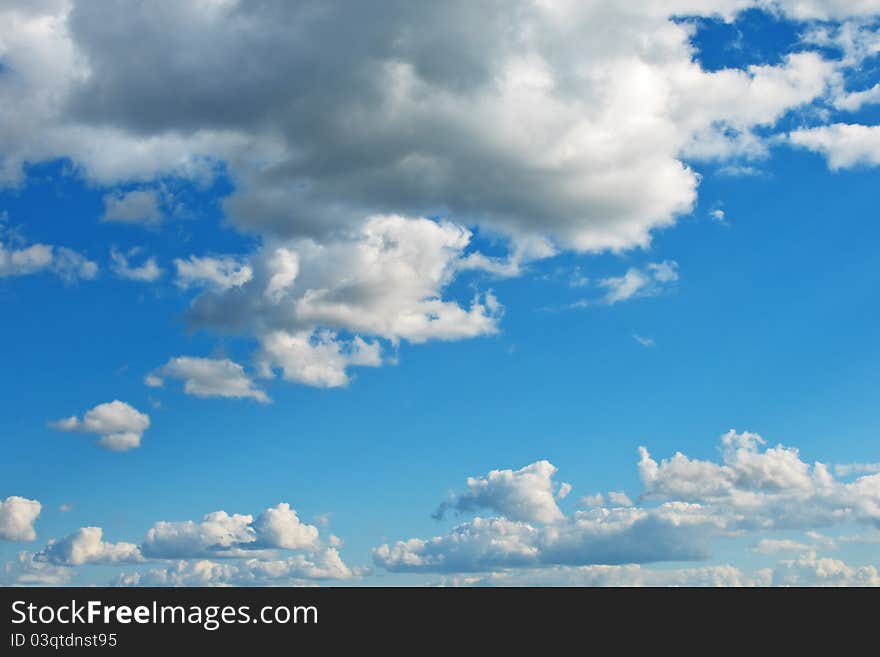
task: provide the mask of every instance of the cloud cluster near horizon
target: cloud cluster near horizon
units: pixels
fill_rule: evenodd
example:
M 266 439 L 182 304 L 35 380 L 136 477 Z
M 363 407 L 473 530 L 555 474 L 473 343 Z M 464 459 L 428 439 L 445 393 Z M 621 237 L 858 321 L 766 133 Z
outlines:
M 493 470 L 484 476 L 468 477 L 465 491 L 453 494 L 433 516 L 441 521 L 445 513 L 479 514 L 452 527 L 449 533 L 426 539 L 413 538 L 374 547 L 373 566 L 384 571 L 435 574 L 448 584 L 489 585 L 879 585 L 880 578 L 874 565 L 854 566 L 824 554 L 846 542 L 875 540 L 880 526 L 880 475 L 871 473 L 839 480 L 830 473 L 835 469 L 851 475 L 859 464 L 842 464 L 837 468 L 803 462 L 796 447 L 768 446 L 758 434 L 730 431 L 720 438 L 720 462 L 690 458 L 680 452 L 658 462 L 642 447 L 638 467 L 643 489 L 635 496 L 619 490 L 583 496 L 571 514 L 559 506 L 573 490 L 570 484 L 553 480 L 558 468 L 546 460 L 515 470 Z M 371 568 L 346 566 L 339 552 L 342 541 L 332 534 L 322 537 L 318 527 L 305 522 L 284 502 L 253 516 L 217 510 L 196 521 L 156 521 L 139 543 L 105 541 L 102 528 L 88 525 L 60 539 L 50 539 L 42 550 L 21 553 L 17 561 L 6 564 L 7 582 L 70 582 L 79 566 L 102 565 L 123 568 L 113 582 L 128 585 L 252 585 L 370 577 Z M 40 503 L 12 496 L 0 505 L 0 539 L 33 542 Z M 782 556 L 775 566 L 750 572 L 731 565 L 691 565 L 710 558 L 715 545 L 746 538 L 756 554 Z M 865 535 L 829 534 L 844 527 L 861 528 Z M 688 562 L 684 567 L 655 569 L 653 564 Z

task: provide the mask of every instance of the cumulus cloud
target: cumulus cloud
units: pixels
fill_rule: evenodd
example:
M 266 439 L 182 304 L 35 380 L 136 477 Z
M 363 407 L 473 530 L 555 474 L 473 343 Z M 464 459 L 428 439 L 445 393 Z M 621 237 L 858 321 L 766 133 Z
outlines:
M 582 499 L 589 508 L 542 525 L 533 514 L 522 514 L 520 505 L 506 506 L 505 496 L 492 487 L 492 477 L 472 479 L 474 489 L 461 496 L 467 505 L 493 510 L 498 517 L 479 518 L 459 524 L 448 534 L 427 539 L 414 538 L 380 546 L 373 550 L 374 563 L 390 571 L 453 572 L 489 572 L 507 568 L 606 565 L 707 559 L 715 542 L 744 534 L 785 530 L 806 532 L 807 543 L 774 538 L 758 542 L 759 552 L 768 552 L 804 546 L 813 549 L 835 547 L 834 542 L 814 531 L 819 528 L 853 522 L 880 528 L 880 474 L 864 475 L 850 482 L 836 481 L 826 465 L 803 462 L 796 448 L 780 446 L 766 448 L 764 440 L 755 433 L 730 431 L 721 438 L 721 462 L 692 459 L 680 453 L 657 463 L 643 447 L 638 467 L 644 490 L 636 503 L 622 491 L 596 495 Z M 547 464 L 539 489 L 547 493 L 555 468 Z M 498 471 L 505 474 L 496 477 L 509 489 L 515 479 L 515 471 Z M 539 469 L 540 462 L 517 472 Z
M 253 519 L 252 515 L 229 514 L 224 511 L 218 511 L 207 514 L 201 521 L 159 521 L 148 532 L 141 548 L 145 557 L 166 558 L 190 558 L 210 555 L 253 543 L 256 539 L 256 534 L 252 526 Z
M 184 383 L 185 394 L 202 397 L 249 398 L 268 403 L 269 399 L 264 391 L 255 386 L 254 382 L 245 372 L 242 366 L 228 359 L 217 359 L 180 356 L 169 360 L 166 364 L 150 373 L 145 378 L 146 384 L 152 387 L 162 387 L 165 378 L 181 379 Z
M 765 154 L 779 120 L 839 89 L 842 63 L 824 58 L 819 35 L 771 64 L 708 71 L 695 56 L 691 15 L 734 18 L 740 10 L 757 7 L 805 19 L 866 15 L 862 7 L 828 9 L 803 2 L 720 0 L 698 3 L 536 2 L 419 4 L 388 0 L 367 8 L 333 0 L 316 10 L 301 2 L 178 3 L 167 0 L 134 9 L 122 2 L 59 1 L 39 5 L 12 1 L 1 8 L 4 73 L 0 82 L 0 183 L 22 184 L 26 163 L 68 158 L 79 176 L 105 190 L 106 220 L 156 224 L 163 214 L 156 186 L 171 178 L 201 184 L 222 170 L 235 185 L 222 207 L 233 226 L 258 238 L 259 250 L 243 258 L 193 256 L 175 261 L 179 286 L 206 288 L 188 313 L 191 325 L 255 337 L 266 369 L 281 369 L 286 379 L 321 387 L 346 385 L 350 365 L 379 364 L 377 339 L 417 342 L 471 338 L 496 332 L 501 305 L 486 291 L 468 302 L 444 298 L 456 273 L 477 268 L 499 276 L 520 275 L 528 262 L 568 249 L 587 253 L 648 247 L 654 233 L 693 209 L 700 175 L 692 168 L 710 160 L 735 167 Z M 633 270 L 606 282 L 608 304 L 659 289 L 661 272 Z M 504 243 L 508 254 L 493 258 L 472 249 L 471 227 Z
M 41 512 L 42 506 L 39 501 L 16 496 L 8 496 L 5 501 L 0 500 L 0 539 L 12 541 L 30 541 L 36 538 L 34 523 Z
M 99 527 L 82 527 L 74 533 L 58 540 L 50 540 L 44 550 L 36 555 L 35 560 L 44 560 L 55 565 L 78 566 L 85 564 L 107 564 L 139 562 L 143 560 L 138 545 L 123 542 L 111 543 L 102 540 L 103 530 Z
M 258 516 L 254 524 L 257 540 L 262 544 L 268 547 L 290 549 L 305 549 L 317 547 L 319 532 L 316 526 L 306 524 L 301 522 L 295 510 L 287 503 L 281 503 L 275 507 L 266 509 Z
M 104 200 L 105 211 L 102 217 L 102 221 L 132 224 L 144 224 L 148 225 L 160 223 L 162 217 L 156 192 L 152 190 L 135 190 L 127 192 L 121 192 L 105 195 Z
M 143 260 L 140 265 L 134 265 L 130 263 L 130 259 L 139 253 L 139 249 L 134 249 L 130 250 L 126 253 L 122 253 L 115 249 L 111 249 L 112 270 L 121 278 L 142 282 L 151 282 L 156 280 L 162 275 L 163 270 L 158 266 L 155 257 L 149 257 Z
M 61 431 L 75 431 L 96 434 L 100 436 L 98 444 L 107 449 L 115 451 L 125 451 L 139 447 L 143 435 L 151 423 L 148 415 L 139 411 L 125 402 L 114 400 L 114 401 L 100 404 L 86 412 L 82 418 L 73 416 L 50 423 L 54 428 Z
M 31 144 L 16 142 L 19 152 L 66 148 L 91 176 L 144 175 L 153 167 L 184 171 L 197 167 L 200 157 L 225 160 L 240 183 L 226 208 L 239 226 L 280 235 L 317 235 L 376 211 L 426 215 L 438 209 L 515 234 L 551 234 L 558 242 L 584 251 L 645 245 L 652 229 L 669 224 L 693 203 L 698 177 L 678 159 L 684 150 L 720 157 L 754 146 L 753 127 L 772 125 L 783 113 L 822 95 L 833 67 L 812 52 L 792 53 L 781 64 L 708 72 L 693 60 L 688 26 L 669 19 L 686 14 L 727 15 L 759 3 L 723 0 L 697 5 L 687 2 L 624 8 L 615 3 L 539 3 L 523 0 L 506 7 L 459 2 L 441 7 L 410 5 L 389 0 L 381 7 L 355 11 L 344 3 L 328 2 L 317 13 L 298 3 L 221 3 L 188 7 L 162 2 L 145 13 L 112 3 L 101 10 L 112 31 L 101 27 L 89 3 L 74 3 L 71 13 L 56 17 L 56 31 L 43 40 L 46 53 L 70 53 L 69 64 L 47 71 L 32 62 L 29 72 L 63 93 L 69 101 L 65 124 L 36 103 L 30 123 L 50 122 L 63 127 Z M 115 153 L 129 143 L 144 152 L 140 163 L 119 162 Z M 359 29 L 339 43 L 339 22 L 357 23 Z M 80 141 L 87 135 L 110 146 L 98 152 Z M 773 8 L 805 15 L 803 7 L 781 2 Z M 591 26 L 615 24 L 614 34 L 597 33 Z M 322 60 L 322 76 L 314 77 L 310 61 Z M 480 24 L 479 36 L 461 26 Z M 234 73 L 259 70 L 258 77 Z
M 452 223 L 397 216 L 373 216 L 352 233 L 322 244 L 308 239 L 266 245 L 252 260 L 253 278 L 239 286 L 208 290 L 196 298 L 187 316 L 192 325 L 222 331 L 245 331 L 260 340 L 258 360 L 266 377 L 279 368 L 285 379 L 321 387 L 345 386 L 350 380 L 350 366 L 379 366 L 382 362 L 380 344 L 361 335 L 383 338 L 395 344 L 404 339 L 417 344 L 431 339 L 452 340 L 495 333 L 502 309 L 490 291 L 474 297 L 468 306 L 443 298 L 444 289 L 451 283 L 471 235 L 469 231 Z
M 552 522 L 562 519 L 563 515 L 556 503 L 552 478 L 557 471 L 556 467 L 547 461 L 539 461 L 518 470 L 493 470 L 484 477 L 469 477 L 467 481 L 467 491 L 458 495 L 450 502 L 443 503 L 434 516 L 441 519 L 447 508 L 453 508 L 459 511 L 472 511 L 482 509 L 488 509 L 513 520 L 543 523 Z M 566 493 L 571 487 L 567 484 L 562 484 L 559 488 L 565 487 Z
M 161 521 L 154 524 L 139 547 L 128 544 L 116 544 L 114 551 L 127 554 L 129 562 L 177 560 L 173 564 L 140 572 L 121 573 L 114 582 L 118 585 L 181 586 L 250 585 L 289 585 L 316 580 L 342 580 L 360 576 L 366 572 L 364 568 L 351 568 L 344 563 L 337 549 L 341 542 L 333 535 L 322 541 L 318 528 L 302 522 L 297 513 L 287 502 L 263 510 L 257 517 L 218 511 L 207 514 L 199 521 Z
M 281 503 L 275 507 L 266 509 L 254 520 L 253 515 L 231 514 L 224 511 L 218 511 L 207 514 L 201 521 L 160 521 L 149 530 L 141 548 L 146 557 L 167 559 L 230 556 L 241 556 L 245 550 L 266 549 L 277 549 L 314 551 L 321 547 L 317 527 L 303 523 L 288 503 Z

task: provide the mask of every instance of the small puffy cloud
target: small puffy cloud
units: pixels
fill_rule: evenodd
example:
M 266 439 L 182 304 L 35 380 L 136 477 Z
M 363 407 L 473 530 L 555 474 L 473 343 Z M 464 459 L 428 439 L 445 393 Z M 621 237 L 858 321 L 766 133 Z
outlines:
M 145 376 L 145 383 L 151 387 L 162 387 L 165 377 L 184 381 L 184 393 L 199 397 L 251 398 L 261 402 L 268 402 L 269 398 L 264 391 L 256 387 L 252 379 L 247 375 L 242 366 L 228 359 L 216 359 L 181 356 L 169 360 L 166 364 Z
M 832 125 L 801 129 L 790 133 L 787 138 L 791 144 L 824 155 L 830 168 L 834 170 L 852 167 L 859 165 L 874 166 L 880 165 L 880 126 L 871 126 L 856 124 L 837 123 Z
M 710 211 L 709 214 L 710 217 L 719 223 L 725 223 L 726 215 L 725 210 L 717 208 Z
M 73 510 L 74 506 L 73 505 L 68 503 L 64 503 L 59 506 L 58 511 L 62 513 L 68 513 Z
M 174 263 L 177 271 L 176 282 L 178 286 L 183 288 L 198 287 L 210 287 L 221 290 L 239 287 L 250 281 L 253 275 L 253 271 L 251 267 L 233 256 L 209 257 L 199 257 L 192 255 L 185 259 L 175 259 Z
M 488 509 L 513 520 L 521 520 L 530 522 L 549 523 L 562 519 L 563 515 L 556 503 L 553 476 L 557 471 L 556 467 L 548 461 L 539 461 L 517 470 L 492 470 L 484 477 L 469 477 L 467 481 L 467 491 L 458 495 L 450 502 L 444 503 L 435 513 L 435 517 L 441 518 L 448 507 L 462 512 Z
M 96 434 L 100 436 L 98 444 L 107 449 L 115 451 L 125 451 L 139 447 L 143 434 L 151 424 L 148 415 L 139 411 L 125 402 L 115 400 L 111 402 L 100 404 L 85 413 L 81 419 L 75 416 L 58 420 L 50 424 L 56 429 L 62 431 L 75 431 Z
M 880 527 L 880 474 L 863 475 L 850 482 L 837 481 L 823 463 L 806 464 L 796 448 L 782 446 L 768 447 L 759 434 L 731 431 L 721 437 L 720 462 L 692 459 L 680 453 L 658 462 L 642 447 L 638 468 L 644 489 L 636 502 L 621 491 L 589 496 L 581 501 L 589 509 L 542 524 L 537 514 L 522 514 L 523 505 L 507 504 L 507 489 L 515 486 L 517 471 L 501 471 L 496 477 L 472 478 L 472 489 L 452 499 L 445 507 L 481 508 L 495 512 L 499 517 L 477 518 L 454 527 L 448 534 L 425 539 L 412 538 L 378 546 L 372 551 L 375 564 L 390 571 L 466 573 L 543 568 L 701 560 L 710 557 L 712 544 L 721 540 L 757 534 L 756 550 L 763 553 L 796 550 L 834 549 L 843 542 L 818 533 L 817 529 L 850 523 Z M 832 561 L 816 560 L 807 564 L 821 576 L 827 570 L 826 584 L 841 581 L 872 581 L 873 570 L 853 569 Z M 804 539 L 766 537 L 767 531 L 804 531 Z M 801 572 L 773 576 L 793 583 L 805 577 Z M 801 568 L 802 562 L 783 563 L 783 569 Z M 546 476 L 539 490 L 550 491 Z M 762 572 L 759 577 L 769 583 L 769 574 Z M 492 486 L 496 478 L 502 486 Z
M 640 334 L 633 334 L 631 338 L 644 347 L 651 347 L 655 346 L 655 341 L 651 338 L 639 335 Z
M 155 225 L 162 221 L 162 214 L 158 197 L 154 190 L 145 189 L 126 192 L 121 192 L 105 195 L 103 221 L 130 224 Z
M 635 297 L 656 295 L 664 291 L 679 279 L 678 266 L 675 261 L 664 261 L 657 263 L 650 263 L 644 270 L 631 266 L 622 277 L 609 277 L 599 281 L 599 286 L 606 289 L 606 293 L 603 299 L 603 303 L 612 304 L 627 300 Z
M 12 541 L 30 541 L 36 538 L 34 523 L 41 512 L 42 506 L 39 501 L 16 496 L 8 496 L 5 501 L 0 500 L 0 539 Z
M 316 527 L 301 522 L 295 510 L 291 509 L 289 503 L 281 503 L 275 507 L 266 509 L 259 515 L 253 525 L 259 542 L 266 547 L 289 549 L 308 549 L 315 548 L 318 544 L 319 531 Z
M 44 560 L 55 565 L 76 566 L 87 564 L 108 564 L 141 562 L 143 558 L 137 545 L 123 542 L 115 543 L 109 543 L 102 540 L 103 530 L 99 527 L 82 527 L 77 532 L 58 540 L 50 540 L 45 549 L 36 556 L 36 560 Z
M 115 249 L 111 249 L 112 270 L 121 278 L 142 282 L 151 282 L 157 280 L 163 273 L 162 269 L 158 266 L 154 257 L 149 257 L 145 259 L 138 265 L 134 265 L 130 263 L 130 258 L 137 255 L 139 251 L 138 249 L 132 249 L 126 254 L 120 252 Z

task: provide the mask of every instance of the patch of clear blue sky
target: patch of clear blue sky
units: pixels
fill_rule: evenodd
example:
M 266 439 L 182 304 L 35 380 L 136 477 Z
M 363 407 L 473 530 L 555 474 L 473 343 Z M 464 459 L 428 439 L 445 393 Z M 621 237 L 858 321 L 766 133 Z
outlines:
M 190 215 L 153 230 L 100 222 L 103 191 L 86 186 L 59 163 L 31 168 L 25 188 L 0 194 L 1 207 L 29 239 L 76 248 L 104 266 L 99 279 L 68 286 L 47 275 L 0 280 L 0 340 L 4 346 L 0 425 L 5 447 L 0 473 L 4 491 L 44 502 L 37 543 L 0 545 L 2 560 L 87 524 L 104 527 L 106 540 L 139 541 L 156 520 L 197 519 L 214 509 L 253 514 L 285 500 L 307 520 L 330 511 L 330 530 L 347 541 L 342 554 L 350 565 L 368 564 L 370 548 L 385 541 L 444 533 L 457 519 L 436 522 L 428 516 L 450 489 L 463 487 L 466 477 L 547 458 L 560 468 L 559 479 L 575 485 L 563 508 L 572 509 L 581 495 L 613 489 L 638 495 L 637 446 L 645 444 L 658 459 L 680 450 L 692 457 L 715 458 L 719 435 L 731 427 L 759 432 L 771 442 L 799 446 L 806 461 L 876 461 L 877 393 L 880 383 L 877 244 L 876 169 L 830 173 L 819 156 L 779 147 L 757 165 L 762 175 L 729 178 L 712 167 L 694 165 L 704 175 L 695 212 L 656 236 L 650 249 L 617 256 L 567 254 L 533 265 L 530 274 L 506 281 L 471 274 L 452 285 L 451 296 L 469 300 L 475 286 L 492 289 L 506 308 L 499 336 L 399 348 L 399 365 L 359 370 L 347 389 L 320 390 L 276 381 L 267 386 L 274 403 L 185 397 L 174 382 L 158 392 L 142 385 L 143 374 L 175 355 L 226 355 L 245 363 L 255 346 L 247 340 L 187 331 L 182 316 L 190 298 L 177 292 L 168 275 L 152 286 L 115 279 L 106 267 L 108 249 L 141 246 L 167 270 L 173 258 L 196 253 L 247 253 L 254 242 L 224 225 L 219 200 L 232 189 L 224 177 L 211 189 L 175 189 L 187 199 Z M 739 25 L 701 24 L 696 36 L 702 62 L 707 68 L 773 61 L 774 51 L 794 41 L 798 28 L 748 13 Z M 53 432 L 46 423 L 118 397 L 151 414 L 152 423 L 140 449 L 123 454 L 101 451 L 90 436 Z M 593 281 L 667 258 L 679 262 L 681 279 L 671 292 L 660 296 L 559 312 L 546 311 L 600 292 L 566 284 L 576 267 Z M 85 568 L 79 581 L 105 581 L 110 570 Z M 727 216 L 723 226 L 707 214 L 720 206 Z M 648 349 L 631 338 L 634 332 L 655 340 Z M 56 511 L 63 502 L 76 506 L 68 515 Z M 375 583 L 416 579 L 382 576 Z M 877 121 L 876 113 L 865 110 L 858 118 Z

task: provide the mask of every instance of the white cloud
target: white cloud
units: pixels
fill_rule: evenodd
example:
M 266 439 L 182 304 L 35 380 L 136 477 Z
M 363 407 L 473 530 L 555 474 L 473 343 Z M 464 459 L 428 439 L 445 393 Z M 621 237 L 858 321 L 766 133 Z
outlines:
M 469 477 L 467 481 L 467 491 L 455 496 L 453 501 L 443 503 L 434 515 L 439 518 L 443 516 L 448 507 L 462 512 L 488 509 L 513 520 L 542 523 L 554 522 L 562 519 L 563 515 L 556 503 L 553 478 L 557 468 L 547 461 L 539 461 L 517 470 L 492 470 L 484 477 Z
M 162 387 L 165 377 L 184 380 L 184 391 L 188 394 L 199 397 L 250 398 L 267 403 L 269 399 L 265 392 L 258 388 L 240 365 L 228 359 L 216 359 L 182 356 L 170 359 L 167 363 L 146 376 L 145 381 L 149 387 Z
M 639 335 L 640 334 L 633 334 L 631 338 L 644 347 L 651 347 L 655 346 L 655 341 L 651 338 Z
M 273 508 L 268 508 L 259 515 L 253 525 L 259 542 L 268 547 L 290 549 L 307 549 L 317 547 L 319 534 L 317 527 L 302 523 L 299 519 L 295 510 L 291 509 L 289 503 L 282 503 Z
M 362 570 L 349 568 L 342 560 L 337 550 L 333 548 L 327 548 L 308 555 L 295 555 L 281 559 L 247 559 L 234 562 L 217 562 L 204 559 L 186 561 L 182 560 L 167 568 L 153 569 L 144 572 L 122 573 L 112 583 L 118 586 L 289 586 L 323 580 L 346 580 L 361 576 Z
M 793 560 L 783 561 L 774 569 L 772 583 L 776 586 L 870 586 L 875 587 L 880 586 L 880 576 L 874 566 L 853 567 L 838 559 L 818 557 L 814 551 L 799 556 Z
M 345 385 L 353 338 L 414 342 L 471 338 L 497 332 L 501 306 L 488 291 L 465 303 L 443 297 L 457 272 L 474 268 L 509 277 L 524 272 L 526 263 L 564 250 L 617 252 L 649 245 L 653 234 L 693 209 L 700 176 L 684 160 L 736 166 L 765 155 L 779 119 L 840 89 L 842 64 L 821 57 L 817 37 L 770 65 L 706 71 L 695 56 L 692 24 L 676 17 L 698 15 L 732 19 L 739 10 L 757 6 L 801 17 L 864 15 L 863 7 L 829 9 L 793 2 L 718 0 L 626 5 L 608 0 L 586 3 L 514 0 L 511 6 L 463 2 L 351 9 L 348 3 L 329 0 L 318 13 L 294 4 L 217 3 L 193 5 L 168 0 L 135 10 L 114 3 L 101 8 L 75 0 L 50 5 L 4 4 L 0 18 L 4 68 L 0 89 L 0 182 L 19 185 L 25 177 L 23 163 L 68 158 L 79 176 L 106 191 L 106 220 L 158 223 L 164 207 L 156 189 L 175 176 L 200 185 L 222 170 L 235 184 L 223 207 L 232 225 L 256 237 L 260 249 L 244 259 L 192 257 L 175 261 L 180 287 L 206 286 L 189 315 L 193 326 L 241 333 L 277 348 L 282 334 L 290 344 L 282 356 L 262 344 L 266 368 L 281 367 L 287 379 L 320 386 Z M 608 304 L 660 288 L 662 271 L 632 270 L 620 279 L 606 279 Z M 467 249 L 471 233 L 466 226 L 500 239 L 508 254 L 490 257 Z M 340 42 L 340 23 L 359 26 Z M 312 62 L 322 61 L 322 76 L 315 77 Z
M 102 217 L 102 221 L 120 223 L 154 225 L 161 222 L 162 216 L 156 191 L 145 189 L 105 195 L 104 200 L 105 211 Z
M 69 156 L 86 178 L 103 183 L 150 181 L 165 175 L 206 176 L 222 161 L 238 184 L 226 207 L 239 226 L 278 236 L 324 235 L 375 212 L 430 216 L 443 209 L 467 223 L 480 223 L 515 236 L 549 235 L 559 244 L 580 250 L 623 249 L 647 244 L 652 230 L 670 224 L 694 203 L 698 176 L 680 161 L 683 151 L 710 158 L 762 151 L 755 126 L 773 126 L 782 115 L 822 95 L 836 68 L 813 52 L 791 53 L 778 64 L 706 72 L 694 58 L 689 25 L 670 19 L 693 14 L 731 17 L 739 10 L 760 5 L 801 17 L 864 15 L 862 8 L 823 10 L 802 3 L 723 0 L 646 3 L 624 7 L 612 1 L 585 3 L 515 1 L 513 7 L 473 4 L 352 10 L 345 2 L 328 2 L 320 13 L 281 3 L 253 11 L 248 3 L 199 5 L 161 2 L 148 10 L 161 21 L 117 4 L 97 9 L 87 2 L 52 4 L 36 10 L 23 4 L 4 5 L 4 65 L 12 73 L 0 87 L 3 108 L 4 179 L 20 181 L 23 163 Z M 347 21 L 360 28 L 340 42 L 338 25 Z M 320 80 L 310 74 L 312 60 L 325 62 Z M 233 72 L 259 69 L 258 79 Z M 614 33 L 594 29 L 613 23 Z M 479 35 L 461 26 L 480 25 Z M 99 25 L 114 24 L 111 35 Z M 296 90 L 284 82 L 298 79 Z
M 241 262 L 236 258 L 231 256 L 213 257 L 199 257 L 192 255 L 187 259 L 175 259 L 174 263 L 177 271 L 176 283 L 183 288 L 209 286 L 224 290 L 241 286 L 251 280 L 253 273 L 251 267 Z
M 236 288 L 208 290 L 196 299 L 188 315 L 192 325 L 206 328 L 243 331 L 254 335 L 262 344 L 257 358 L 266 376 L 279 367 L 287 380 L 323 387 L 347 386 L 350 366 L 379 366 L 382 362 L 380 343 L 361 336 L 384 338 L 395 344 L 401 340 L 418 343 L 433 339 L 452 340 L 495 333 L 502 309 L 490 292 L 475 297 L 468 307 L 442 297 L 444 290 L 453 280 L 471 232 L 451 223 L 394 216 L 371 216 L 354 233 L 326 243 L 295 239 L 282 245 L 268 245 L 252 260 L 253 278 Z
M 36 555 L 35 560 L 44 560 L 55 565 L 76 566 L 87 564 L 107 564 L 139 562 L 143 560 L 138 546 L 131 543 L 109 543 L 102 540 L 103 530 L 99 527 L 82 527 L 77 532 L 58 540 L 50 540 L 44 550 Z
M 246 551 L 274 549 L 316 551 L 322 547 L 317 527 L 301 522 L 295 510 L 286 503 L 265 510 L 254 520 L 253 515 L 229 514 L 223 510 L 207 514 L 201 521 L 158 522 L 149 530 L 141 548 L 145 557 L 164 559 L 215 557 L 239 557 L 246 555 Z
M 139 411 L 125 402 L 114 400 L 114 401 L 100 404 L 86 412 L 82 419 L 74 416 L 53 422 L 51 426 L 61 431 L 76 431 L 96 434 L 100 436 L 98 444 L 107 449 L 115 451 L 125 451 L 139 447 L 143 434 L 151 424 L 148 415 Z
M 280 367 L 286 380 L 318 387 L 340 387 L 348 385 L 350 377 L 346 369 L 351 366 L 377 366 L 381 364 L 380 346 L 376 343 L 368 343 L 357 336 L 349 342 L 338 340 L 336 334 L 325 330 L 311 336 L 305 332 L 290 334 L 283 331 L 275 331 L 263 337 L 262 341 L 261 358 L 266 376 L 271 376 L 272 367 Z
M 721 463 L 691 459 L 680 453 L 656 463 L 643 447 L 638 469 L 645 489 L 636 504 L 622 491 L 582 499 L 590 508 L 547 524 L 511 518 L 518 510 L 501 509 L 501 504 L 482 503 L 478 506 L 493 509 L 500 517 L 474 519 L 456 526 L 449 534 L 428 539 L 415 538 L 379 546 L 373 550 L 375 564 L 391 571 L 454 572 L 492 572 L 500 569 L 624 564 L 706 559 L 714 543 L 730 537 L 784 530 L 806 532 L 804 541 L 763 537 L 758 546 L 762 552 L 806 546 L 811 549 L 833 549 L 837 542 L 814 531 L 819 528 L 854 522 L 880 528 L 880 475 L 866 475 L 848 483 L 836 481 L 823 463 L 803 463 L 796 448 L 778 446 L 764 449 L 764 440 L 756 434 L 729 432 L 721 438 Z
M 8 496 L 5 501 L 0 500 L 0 539 L 12 541 L 30 541 L 36 538 L 34 523 L 41 512 L 42 506 L 39 501 L 16 496 Z
M 129 259 L 139 253 L 138 249 L 131 250 L 126 254 L 120 252 L 115 249 L 111 249 L 110 255 L 113 263 L 112 268 L 115 273 L 122 278 L 142 282 L 151 282 L 157 280 L 163 273 L 162 269 L 158 266 L 154 257 L 147 257 L 141 264 L 137 266 L 130 264 Z
M 256 534 L 252 526 L 253 519 L 252 515 L 229 514 L 224 511 L 218 511 L 207 514 L 200 522 L 187 521 L 173 522 L 159 521 L 148 532 L 141 548 L 145 557 L 162 558 L 189 558 L 209 556 L 256 542 Z
M 630 267 L 622 277 L 609 277 L 599 281 L 599 286 L 605 288 L 607 291 L 603 299 L 603 303 L 612 304 L 627 300 L 635 297 L 655 295 L 664 291 L 679 279 L 677 262 L 668 260 L 657 263 L 649 263 L 645 269 Z
M 880 126 L 870 126 L 855 124 L 836 123 L 832 125 L 797 130 L 790 133 L 787 138 L 793 145 L 819 153 L 825 157 L 830 168 L 834 170 L 852 167 L 859 165 L 874 166 L 880 165 Z

